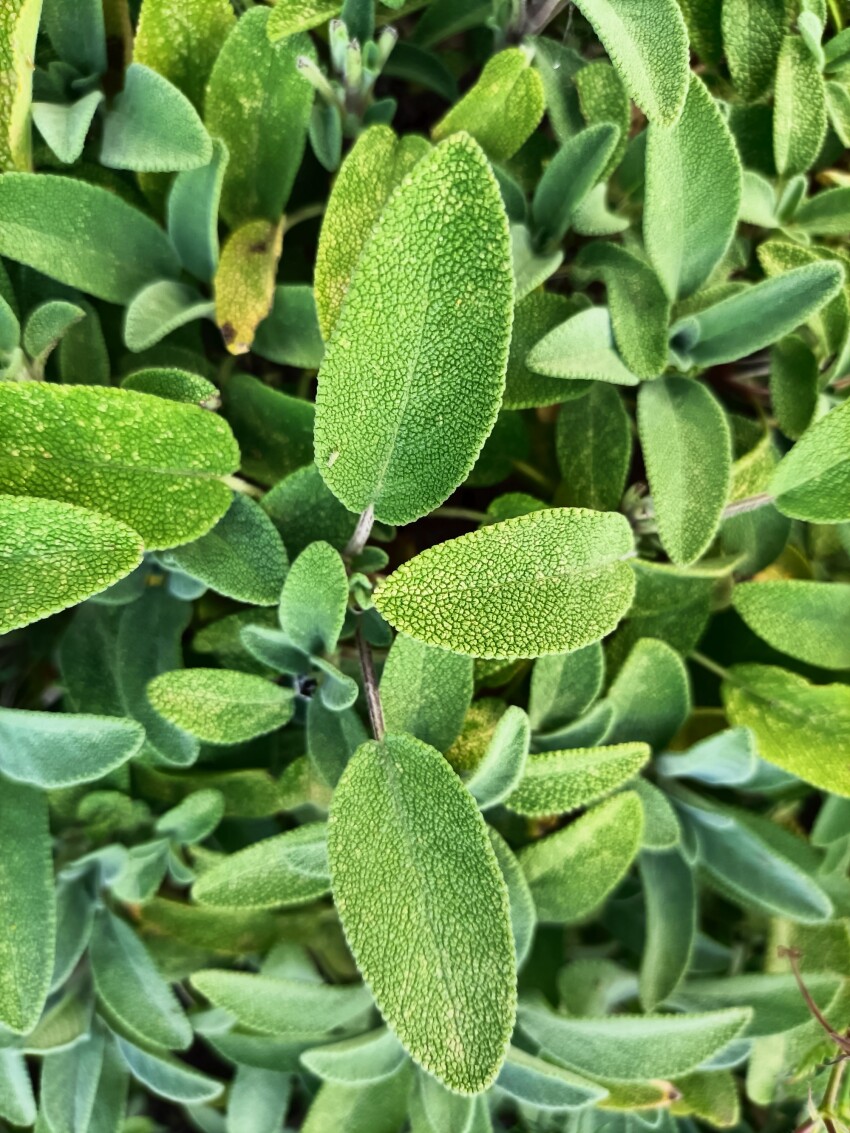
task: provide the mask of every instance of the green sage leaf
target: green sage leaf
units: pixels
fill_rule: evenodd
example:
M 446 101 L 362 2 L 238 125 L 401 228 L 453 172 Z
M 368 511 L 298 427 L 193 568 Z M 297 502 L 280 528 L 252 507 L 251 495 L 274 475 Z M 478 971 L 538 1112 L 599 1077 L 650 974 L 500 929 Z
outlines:
M 542 817 L 576 810 L 605 797 L 635 777 L 650 757 L 651 749 L 645 743 L 622 743 L 614 746 L 549 752 L 530 756 L 519 784 L 504 802 L 506 806 L 517 813 L 532 817 Z
M 288 832 L 262 840 L 232 854 L 205 871 L 193 887 L 192 897 L 201 904 L 230 908 L 252 908 L 257 909 L 294 906 L 308 903 L 324 895 L 331 888 L 328 873 L 325 824 L 312 823 Z
M 380 691 L 386 727 L 391 732 L 407 732 L 443 753 L 449 748 L 460 732 L 473 692 L 473 663 L 471 658 L 431 646 L 400 634 L 395 639 L 387 657 L 381 676 Z
M 850 585 L 838 582 L 828 584 L 808 580 L 784 579 L 750 583 L 734 588 L 733 605 L 749 627 L 775 649 L 815 666 L 836 669 L 850 669 L 850 644 L 846 630 L 850 622 Z
M 145 739 L 144 729 L 135 721 L 80 714 L 64 714 L 3 708 L 0 712 L 0 773 L 9 778 L 45 788 L 64 787 L 99 779 L 138 754 Z
M 769 489 L 780 511 L 789 516 L 817 523 L 835 523 L 850 519 L 850 403 L 844 402 L 811 425 L 792 449 L 780 462 L 769 484 Z
M 170 671 L 154 678 L 148 686 L 148 697 L 155 710 L 169 722 L 205 742 L 216 744 L 236 744 L 277 729 L 289 722 L 293 712 L 293 690 L 283 688 L 252 674 L 226 670 L 196 668 Z

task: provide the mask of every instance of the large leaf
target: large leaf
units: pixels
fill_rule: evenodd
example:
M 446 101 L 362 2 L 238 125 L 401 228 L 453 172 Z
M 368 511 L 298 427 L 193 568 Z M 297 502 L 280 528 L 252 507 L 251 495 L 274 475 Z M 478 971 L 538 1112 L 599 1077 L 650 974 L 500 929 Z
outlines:
M 121 522 L 71 504 L 22 496 L 0 495 L 0 633 L 4 633 L 57 612 L 103 590 L 128 574 L 141 562 L 143 547 L 139 534 Z
M 162 673 L 148 685 L 148 697 L 155 710 L 174 725 L 208 743 L 221 744 L 236 744 L 280 728 L 289 721 L 293 712 L 293 692 L 252 674 L 229 670 L 194 668 Z
M 566 508 L 539 511 L 486 527 L 429 549 L 396 570 L 379 588 L 375 601 L 381 613 L 393 626 L 420 640 L 479 657 L 503 658 L 567 652 L 599 640 L 615 627 L 632 602 L 635 578 L 624 559 L 632 553 L 632 533 L 624 516 Z
M 7 174 L 0 179 L 0 254 L 22 262 L 59 281 L 108 301 L 125 304 L 144 286 L 160 278 L 174 278 L 180 270 L 176 254 L 165 233 L 151 219 L 108 190 L 76 179 L 46 174 L 21 174 Z
M 0 10 L 0 170 L 29 169 L 31 160 L 30 110 L 33 64 L 42 0 L 12 0 Z
M 659 533 L 664 547 L 674 562 L 684 565 L 699 559 L 714 539 L 730 489 L 732 457 L 729 429 L 723 410 L 708 388 L 693 379 L 670 376 L 642 386 L 638 400 L 638 425 Z
M 399 634 L 393 643 L 382 671 L 380 690 L 386 727 L 391 732 L 406 732 L 444 753 L 459 735 L 473 692 L 473 663 L 471 658 L 431 646 Z
M 212 69 L 205 97 L 205 123 L 211 135 L 224 141 L 231 157 L 224 178 L 221 206 L 223 215 L 232 228 L 246 220 L 265 219 L 276 224 L 285 208 L 302 157 L 314 91 L 296 69 L 297 56 L 314 57 L 315 53 L 308 35 L 300 34 L 271 43 L 266 32 L 271 11 L 261 6 L 247 11 L 228 35 Z
M 0 785 L 0 1024 L 18 1034 L 27 1034 L 37 1023 L 49 991 L 54 963 L 56 920 L 51 844 L 46 793 L 29 786 L 5 780 Z
M 651 750 L 647 744 L 636 742 L 602 747 L 548 752 L 531 756 L 526 764 L 523 776 L 516 788 L 505 801 L 506 806 L 517 813 L 534 817 L 542 817 L 579 809 L 604 797 L 634 778 L 649 759 Z
M 791 451 L 783 458 L 770 481 L 769 490 L 776 499 L 777 506 L 785 515 L 817 523 L 835 523 L 850 519 L 850 402 L 845 401 L 809 427 Z
M 193 898 L 203 904 L 229 908 L 269 908 L 304 904 L 323 896 L 330 889 L 324 824 L 314 823 L 260 841 L 228 856 L 204 872 L 193 888 Z
M 221 478 L 234 470 L 238 460 L 238 451 L 225 421 L 200 408 L 126 390 L 29 382 L 0 384 L 0 491 L 54 499 L 95 509 L 137 530 L 148 548 L 165 548 L 203 535 L 228 508 L 232 494 Z
M 733 599 L 735 608 L 751 629 L 776 649 L 809 664 L 832 669 L 850 669 L 850 635 L 846 632 L 850 622 L 850 584 L 837 582 L 830 583 L 793 579 L 782 579 L 750 583 L 735 588 Z
M 143 0 L 134 45 L 134 60 L 151 68 L 169 80 L 200 110 L 203 104 L 204 89 L 215 60 L 227 35 L 235 22 L 232 8 L 228 0 Z
M 513 300 L 508 228 L 498 186 L 478 145 L 462 134 L 441 144 L 419 162 L 391 199 L 358 262 L 320 372 L 316 405 L 315 456 L 326 483 L 347 507 L 358 512 L 372 505 L 378 518 L 393 523 L 409 523 L 438 505 L 465 479 L 495 421 L 504 388 Z
M 844 684 L 812 685 L 802 676 L 773 666 L 748 664 L 734 666 L 723 686 L 724 703 L 731 723 L 749 727 L 755 734 L 760 756 L 769 762 L 824 790 L 844 796 L 850 796 L 850 687 Z
M 741 192 L 741 167 L 733 139 L 717 106 L 700 79 L 692 73 L 684 111 L 678 123 L 670 128 L 654 122 L 649 127 L 646 160 L 646 192 L 643 225 L 646 248 L 668 295 L 673 299 L 691 294 L 703 284 L 725 252 L 736 229 Z
M 644 823 L 643 810 L 639 796 L 633 791 L 625 791 L 596 806 L 570 825 L 543 839 L 524 848 L 518 857 L 529 884 L 540 921 L 545 923 L 566 924 L 581 921 L 598 908 L 626 874 L 640 849 Z
M 320 235 L 314 274 L 317 312 L 322 333 L 327 340 L 337 319 L 356 263 L 392 192 L 430 148 L 426 140 L 415 135 L 398 139 L 389 127 L 377 124 L 362 133 L 343 162 L 329 197 Z
M 581 0 L 577 5 L 592 25 L 609 55 L 629 94 L 650 120 L 670 125 L 676 122 L 682 110 L 688 90 L 689 62 L 687 30 L 679 6 L 672 0 L 643 0 L 637 4 L 632 0 Z
M 747 1008 L 729 1009 L 698 1014 L 630 1016 L 626 1015 L 595 1018 L 569 1018 L 557 1015 L 549 1009 L 529 1005 L 521 1007 L 519 1018 L 522 1029 L 549 1054 L 574 1070 L 616 1081 L 633 1082 L 657 1078 L 666 1079 L 688 1072 L 719 1052 L 740 1035 L 750 1020 L 752 1012 Z
M 47 788 L 64 787 L 99 779 L 140 752 L 145 737 L 143 728 L 135 721 L 80 714 L 64 714 L 16 709 L 0 708 L 0 773 L 9 778 Z
M 453 1090 L 472 1094 L 484 1089 L 497 1077 L 513 1026 L 515 1005 L 515 955 L 505 886 L 482 819 L 472 799 L 443 758 L 434 749 L 408 736 L 388 736 L 381 742 L 363 744 L 349 764 L 334 794 L 330 818 L 329 855 L 334 895 L 350 947 L 385 1019 L 414 1059 Z

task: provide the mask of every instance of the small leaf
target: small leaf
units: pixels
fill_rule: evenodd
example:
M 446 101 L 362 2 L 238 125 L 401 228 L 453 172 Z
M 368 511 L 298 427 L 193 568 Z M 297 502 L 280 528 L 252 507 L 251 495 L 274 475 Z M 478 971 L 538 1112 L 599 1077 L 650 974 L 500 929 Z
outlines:
M 624 492 L 632 455 L 632 426 L 621 397 L 614 386 L 598 381 L 592 383 L 587 393 L 566 403 L 559 414 L 556 429 L 556 454 L 564 481 L 563 502 L 570 505 L 605 511 L 617 510 Z
M 337 319 L 359 256 L 393 192 L 421 158 L 431 150 L 428 141 L 417 136 L 397 138 L 389 127 L 377 124 L 362 132 L 342 164 L 334 183 L 323 219 L 314 273 L 317 312 L 323 337 L 328 339 Z
M 607 181 L 617 168 L 626 151 L 631 123 L 631 106 L 629 97 L 615 69 L 605 61 L 596 61 L 582 66 L 575 76 L 574 80 L 582 115 L 589 125 L 608 123 L 619 129 L 618 141 L 599 179 L 602 183 Z
M 772 84 L 786 26 L 786 0 L 759 0 L 758 6 L 753 5 L 752 0 L 724 0 L 721 13 L 723 46 L 735 87 L 745 101 L 755 101 L 768 91 Z
M 245 222 L 232 232 L 224 246 L 214 280 L 215 302 L 215 316 L 228 350 L 231 354 L 243 354 L 249 351 L 257 328 L 270 312 L 273 303 L 277 268 L 282 248 L 283 230 L 282 222 L 275 225 L 263 220 Z
M 507 224 L 497 184 L 478 146 L 463 134 L 444 142 L 420 161 L 394 194 L 359 261 L 320 371 L 316 407 L 315 456 L 326 483 L 347 507 L 358 512 L 372 505 L 379 520 L 409 523 L 437 506 L 465 479 L 495 421 L 504 386 L 513 302 Z M 393 335 L 376 338 L 375 327 L 395 327 Z M 421 416 L 422 397 L 429 403 L 427 421 Z
M 316 57 L 310 39 L 303 33 L 271 43 L 267 34 L 270 10 L 257 6 L 244 14 L 229 33 L 212 69 L 204 101 L 206 127 L 211 135 L 223 140 L 231 157 L 225 173 L 221 204 L 222 215 L 233 229 L 246 220 L 264 219 L 277 224 L 286 205 L 303 152 L 314 92 L 295 67 L 298 56 Z
M 520 1009 L 520 1027 L 551 1056 L 572 1069 L 619 1082 L 632 1082 L 673 1078 L 697 1067 L 741 1035 L 751 1018 L 751 1011 L 746 1008 L 729 1009 L 698 1014 L 634 1016 L 624 1015 L 595 1018 L 570 1018 L 557 1015 L 549 1009 L 528 1005 Z
M 512 266 L 515 282 L 515 299 L 518 304 L 557 271 L 564 258 L 563 250 L 559 248 L 545 254 L 538 254 L 535 250 L 529 230 L 522 223 L 512 223 L 510 229 Z
M 49 991 L 54 963 L 56 924 L 56 913 L 47 797 L 45 793 L 30 786 L 4 779 L 0 793 L 0 1023 L 16 1034 L 28 1034 L 38 1022 Z
M 597 698 L 602 689 L 605 667 L 603 648 L 597 643 L 570 653 L 542 657 L 535 662 L 532 672 L 528 712 L 532 730 L 538 732 L 557 730 L 585 712 Z
M 203 103 L 205 85 L 221 47 L 235 22 L 232 7 L 226 0 L 158 0 L 143 0 L 133 48 L 135 61 L 153 69 L 175 86 L 200 110 Z
M 802 39 L 798 36 L 788 35 L 784 39 L 779 53 L 775 81 L 773 119 L 773 147 L 777 171 L 784 176 L 806 172 L 817 157 L 826 134 L 827 120 L 824 82 L 817 62 Z
M 545 249 L 559 244 L 565 235 L 575 212 L 601 177 L 619 141 L 619 129 L 608 122 L 588 127 L 566 141 L 546 167 L 533 196 L 531 214 L 538 246 Z
M 530 887 L 540 921 L 545 923 L 568 924 L 580 921 L 596 910 L 626 874 L 640 849 L 643 830 L 643 812 L 639 796 L 627 790 L 596 806 L 566 828 L 526 847 L 519 853 L 519 860 Z
M 149 285 L 137 293 L 128 305 L 125 316 L 124 339 L 128 348 L 135 352 L 145 351 L 182 326 L 202 318 L 213 318 L 214 305 L 202 296 L 195 287 L 169 280 L 162 280 Z
M 342 6 L 342 0 L 288 0 L 274 9 L 268 23 L 268 35 L 272 41 L 304 31 L 308 31 L 325 23 L 338 14 Z
M 652 751 L 645 743 L 622 743 L 613 746 L 548 752 L 530 756 L 523 776 L 516 788 L 504 802 L 507 807 L 519 814 L 532 817 L 541 817 L 573 811 L 604 798 L 633 778 L 647 762 Z
M 278 729 L 288 722 L 293 712 L 293 692 L 254 675 L 235 671 L 195 668 L 163 673 L 148 684 L 148 697 L 155 710 L 171 723 L 205 742 L 216 744 L 235 744 Z
M 307 727 L 308 753 L 311 764 L 321 779 L 330 786 L 335 786 L 349 760 L 356 750 L 367 738 L 366 730 L 358 714 L 350 709 L 339 712 L 326 708 L 321 698 L 313 696 L 307 708 Z
M 24 348 L 37 365 L 43 367 L 50 354 L 70 327 L 86 317 L 86 312 L 80 306 L 61 300 L 54 300 L 41 304 L 33 310 L 27 318 L 22 339 Z
M 141 63 L 134 62 L 127 69 L 123 88 L 104 117 L 100 162 L 110 168 L 129 169 L 141 172 L 171 171 L 197 168 L 208 164 L 212 157 L 212 143 L 197 113 L 187 98 L 164 77 Z
M 125 922 L 103 908 L 97 915 L 90 946 L 91 967 L 98 999 L 110 1022 L 120 1033 L 157 1050 L 187 1049 L 192 1041 L 192 1028 L 176 997 L 157 969 L 148 952 L 133 930 Z
M 608 691 L 608 700 L 615 708 L 615 724 L 608 738 L 614 743 L 640 739 L 656 749 L 663 749 L 687 720 L 691 710 L 690 684 L 686 667 L 678 653 L 664 642 L 645 637 L 637 641 Z
M 404 1066 L 390 1079 L 371 1085 L 360 1087 L 328 1083 L 322 1086 L 311 1105 L 302 1128 L 302 1133 L 324 1133 L 331 1129 L 354 1133 L 398 1133 L 408 1115 L 408 1101 L 411 1090 L 411 1066 Z
M 138 530 L 148 549 L 165 548 L 204 534 L 228 508 L 232 493 L 220 478 L 235 470 L 237 448 L 224 420 L 199 408 L 125 390 L 33 383 L 0 383 L 0 490 L 17 494 L 33 494 L 96 509 Z
M 0 633 L 5 633 L 60 611 L 101 591 L 130 573 L 142 560 L 142 542 L 136 531 L 113 519 L 71 504 L 20 496 L 2 495 L 0 499 L 0 610 Z
M 223 1091 L 223 1085 L 176 1060 L 153 1054 L 119 1036 L 117 1040 L 118 1051 L 135 1079 L 157 1096 L 175 1102 L 187 1105 L 194 1105 L 217 1098 Z
M 531 371 L 526 363 L 526 357 L 538 341 L 569 317 L 573 310 L 573 304 L 563 296 L 537 289 L 516 304 L 515 310 L 503 405 L 508 409 L 521 409 L 556 404 L 585 392 L 587 387 L 583 384 L 570 385 L 558 378 L 547 378 Z
M 378 589 L 375 600 L 380 613 L 398 629 L 423 641 L 480 657 L 511 658 L 569 651 L 597 641 L 614 628 L 632 602 L 635 580 L 624 559 L 632 550 L 632 533 L 624 516 L 573 509 L 548 509 L 492 525 L 431 548 L 399 567 Z
M 531 892 L 516 856 L 504 840 L 494 828 L 488 827 L 488 833 L 507 889 L 512 933 L 516 951 L 518 970 L 522 967 L 528 957 L 533 942 L 537 921 L 536 910 Z
M 293 563 L 280 597 L 279 614 L 280 623 L 289 641 L 295 648 L 308 655 L 333 652 L 343 627 L 348 599 L 348 580 L 344 564 L 338 552 L 322 541 L 309 544 Z
M 473 662 L 470 658 L 427 645 L 399 633 L 390 649 L 381 676 L 380 691 L 386 727 L 392 733 L 406 732 L 444 753 L 458 736 L 473 694 Z
M 498 1086 L 513 1098 L 536 1109 L 551 1110 L 560 1112 L 584 1109 L 604 1099 L 607 1095 L 607 1089 L 559 1067 L 527 1053 L 519 1048 L 511 1046 L 505 1063 L 499 1075 Z
M 650 120 L 671 126 L 678 120 L 687 94 L 689 74 L 689 58 L 687 30 L 679 6 L 672 0 L 657 0 L 650 13 L 636 7 L 627 0 L 582 0 L 577 6 L 593 27 L 630 95 Z
M 467 787 L 483 811 L 505 800 L 519 781 L 525 768 L 529 745 L 530 732 L 528 719 L 524 711 L 516 706 L 509 706 L 498 722 L 481 760 L 467 783 Z
M 755 775 L 758 764 L 758 755 L 753 734 L 748 727 L 738 727 L 719 732 L 683 753 L 674 752 L 662 756 L 654 762 L 656 769 L 664 776 L 678 778 L 692 778 L 709 784 L 735 786 L 745 784 Z
M 196 374 L 176 368 L 148 368 L 135 371 L 121 380 L 122 388 L 191 404 L 199 405 L 204 408 L 211 408 L 218 404 L 218 390 L 212 383 Z
M 819 391 L 819 368 L 817 359 L 811 347 L 799 335 L 791 335 L 778 341 L 772 348 L 770 370 L 770 396 L 779 427 L 788 438 L 798 439 L 812 422 L 816 413 Z
M 27 1065 L 22 1053 L 12 1048 L 1 1048 L 0 1053 L 0 1117 L 17 1126 L 30 1126 L 36 1124 L 37 1112 L 33 1089 Z
M 844 402 L 811 425 L 792 449 L 780 462 L 769 485 L 769 491 L 775 497 L 776 505 L 783 514 L 810 522 L 835 523 L 850 519 L 850 403 Z
M 703 285 L 724 255 L 735 232 L 741 195 L 741 166 L 732 136 L 717 106 L 700 79 L 692 73 L 686 103 L 680 120 L 672 129 L 655 122 L 649 127 L 646 160 L 646 194 L 643 225 L 645 245 L 665 290 L 671 299 L 689 295 Z
M 0 170 L 29 169 L 31 165 L 31 143 L 29 119 L 32 90 L 32 75 L 41 6 L 40 0 L 10 0 L 0 15 L 0 59 L 2 63 L 0 82 Z
M 102 91 L 93 90 L 70 104 L 43 102 L 35 102 L 32 106 L 32 119 L 47 144 L 59 160 L 66 164 L 72 164 L 80 158 L 95 115 L 104 98 Z
M 277 605 L 286 575 L 288 561 L 285 549 L 275 527 L 259 505 L 244 494 L 235 493 L 226 513 L 206 535 L 169 553 L 166 561 L 220 593 L 241 602 L 263 606 Z
M 515 1005 L 515 958 L 505 887 L 480 813 L 450 767 L 435 750 L 408 736 L 388 736 L 382 743 L 364 743 L 349 764 L 334 795 L 330 817 L 329 854 L 334 895 L 350 947 L 384 1017 L 414 1059 L 458 1093 L 478 1093 L 494 1080 L 503 1061 L 513 1024 Z
M 732 459 L 730 433 L 723 410 L 709 389 L 694 379 L 670 376 L 642 386 L 638 400 L 638 425 L 656 518 L 662 543 L 673 561 L 684 566 L 700 558 L 714 538 L 730 491 Z
M 22 262 L 52 278 L 111 302 L 126 304 L 140 288 L 158 279 L 175 277 L 179 270 L 178 259 L 167 236 L 152 220 L 106 189 L 64 176 L 38 174 L 6 174 L 0 181 L 0 254 Z
M 318 899 L 330 890 L 328 871 L 325 824 L 312 823 L 273 837 L 264 839 L 228 856 L 204 872 L 193 887 L 192 896 L 199 903 L 219 907 L 256 909 L 297 906 Z
M 104 1030 L 98 1028 L 69 1048 L 49 1053 L 43 1060 L 39 1094 L 41 1117 L 53 1133 L 83 1133 L 90 1128 L 105 1055 L 106 1037 Z
M 589 379 L 630 386 L 638 385 L 639 379 L 627 366 L 617 351 L 609 311 L 603 307 L 590 307 L 567 319 L 541 338 L 527 355 L 526 364 L 531 371 L 557 378 L 576 380 Z
M 252 348 L 253 352 L 278 363 L 304 369 L 318 369 L 324 357 L 324 347 L 318 323 L 316 304 L 311 286 L 298 284 L 285 284 L 275 287 L 271 311 L 257 328 Z
M 0 708 L 0 772 L 8 778 L 46 788 L 64 787 L 99 779 L 138 754 L 145 739 L 144 729 L 134 721 L 79 714 L 64 714 L 16 709 Z
M 407 1058 L 404 1049 L 392 1033 L 385 1026 L 363 1035 L 306 1051 L 301 1055 L 301 1060 L 310 1072 L 323 1080 L 343 1085 L 364 1085 L 385 1081 L 398 1071 Z
M 179 173 L 174 179 L 167 201 L 167 226 L 169 235 L 184 267 L 200 281 L 210 284 L 219 263 L 218 213 L 224 176 L 229 160 L 228 150 L 219 138 L 212 141 L 212 158 L 206 165 Z
M 814 685 L 801 676 L 773 666 L 748 664 L 732 666 L 728 680 L 723 682 L 723 694 L 726 711 L 731 723 L 749 727 L 755 735 L 759 753 L 762 758 L 799 778 L 834 794 L 850 797 L 850 687 L 844 684 Z M 800 743 L 801 734 L 806 736 L 805 744 Z
M 224 815 L 224 801 L 219 791 L 209 789 L 196 791 L 189 795 L 175 807 L 159 817 L 155 824 L 155 829 L 158 834 L 166 836 L 182 845 L 191 845 L 200 842 L 213 833 Z
M 431 130 L 434 141 L 439 142 L 460 131 L 464 131 L 473 137 L 492 161 L 503 161 L 513 156 L 532 134 L 543 116 L 544 98 L 543 87 L 539 72 L 531 66 L 531 55 L 521 47 L 512 47 L 499 52 L 488 60 L 475 84 Z
M 222 388 L 223 410 L 242 451 L 242 472 L 264 484 L 273 484 L 296 469 L 313 462 L 313 435 L 315 411 L 312 402 L 274 390 L 249 374 L 235 373 Z
M 850 585 L 837 582 L 829 583 L 791 579 L 753 582 L 734 588 L 733 605 L 749 627 L 775 649 L 816 666 L 835 669 L 850 669 L 850 643 L 846 629 L 850 622 Z
M 691 961 L 697 929 L 697 892 L 692 869 L 677 850 L 641 854 L 640 869 L 646 912 L 646 936 L 641 963 L 639 986 L 641 1003 L 645 1011 L 652 1011 L 672 995 L 686 974 Z

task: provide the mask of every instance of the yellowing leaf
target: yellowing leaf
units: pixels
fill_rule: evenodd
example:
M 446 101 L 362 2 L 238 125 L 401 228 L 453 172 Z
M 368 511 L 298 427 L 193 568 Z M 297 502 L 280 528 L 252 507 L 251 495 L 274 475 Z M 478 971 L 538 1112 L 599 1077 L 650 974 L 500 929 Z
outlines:
M 850 402 L 846 401 L 810 426 L 792 449 L 780 462 L 769 485 L 769 492 L 776 497 L 776 506 L 786 515 L 812 522 L 835 523 L 850 519 Z
M 31 162 L 30 112 L 36 41 L 42 0 L 5 0 L 0 9 L 0 169 L 29 169 Z
M 464 1095 L 483 1091 L 493 1082 L 502 1064 L 513 1027 L 516 995 L 515 955 L 506 889 L 483 821 L 471 797 L 439 752 L 409 736 L 398 735 L 362 745 L 350 762 L 334 794 L 329 821 L 329 854 L 333 891 L 348 943 L 385 1019 L 414 1059 L 451 1089 Z
M 268 315 L 273 302 L 277 267 L 282 248 L 283 230 L 282 222 L 274 224 L 264 220 L 256 220 L 245 223 L 232 233 L 223 248 L 214 281 L 215 303 L 215 316 L 228 350 L 232 354 L 238 355 L 249 352 L 258 325 Z
M 398 629 L 419 640 L 478 657 L 513 658 L 572 651 L 600 639 L 613 629 L 628 609 L 634 594 L 634 577 L 626 562 L 634 544 L 627 520 L 619 514 L 562 508 L 538 511 L 486 527 L 427 550 L 397 569 L 376 591 L 376 605 L 385 618 Z

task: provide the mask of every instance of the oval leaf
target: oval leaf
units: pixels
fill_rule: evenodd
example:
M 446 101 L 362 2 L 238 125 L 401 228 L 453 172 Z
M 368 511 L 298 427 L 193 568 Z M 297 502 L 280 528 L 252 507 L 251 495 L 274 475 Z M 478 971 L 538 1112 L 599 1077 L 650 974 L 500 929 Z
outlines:
M 850 400 L 832 410 L 812 425 L 779 464 L 768 487 L 780 511 L 789 516 L 817 523 L 836 523 L 850 519 Z
M 793 579 L 781 579 L 750 583 L 734 588 L 733 605 L 749 627 L 775 649 L 815 666 L 836 669 L 850 669 L 850 584 L 837 582 L 828 583 Z
M 559 814 L 583 807 L 602 798 L 634 778 L 650 758 L 651 750 L 645 743 L 624 743 L 605 747 L 548 752 L 530 757 L 519 785 L 504 802 L 507 807 L 519 814 L 534 817 Z
M 216 744 L 236 744 L 275 730 L 287 723 L 293 714 L 293 694 L 291 689 L 286 689 L 252 674 L 228 670 L 194 668 L 168 672 L 156 677 L 147 687 L 149 702 L 168 721 L 205 742 Z
M 144 729 L 136 721 L 81 714 L 64 714 L 0 708 L 0 772 L 9 778 L 47 788 L 64 787 L 99 779 L 138 754 L 145 739 Z

